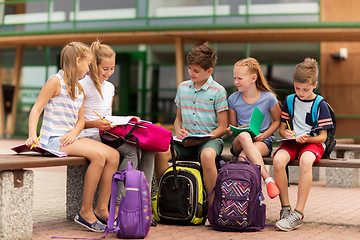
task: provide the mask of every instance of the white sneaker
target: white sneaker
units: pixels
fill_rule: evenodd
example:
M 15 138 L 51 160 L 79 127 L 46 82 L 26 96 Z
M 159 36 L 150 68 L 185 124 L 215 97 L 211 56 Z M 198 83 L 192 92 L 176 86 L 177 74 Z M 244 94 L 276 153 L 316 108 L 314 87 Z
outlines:
M 303 222 L 303 218 L 304 216 L 300 214 L 295 211 L 291 210 L 289 216 L 286 218 L 284 218 L 276 222 L 276 224 L 275 224 L 278 229 L 285 231 L 290 231 L 295 229 L 301 226 Z

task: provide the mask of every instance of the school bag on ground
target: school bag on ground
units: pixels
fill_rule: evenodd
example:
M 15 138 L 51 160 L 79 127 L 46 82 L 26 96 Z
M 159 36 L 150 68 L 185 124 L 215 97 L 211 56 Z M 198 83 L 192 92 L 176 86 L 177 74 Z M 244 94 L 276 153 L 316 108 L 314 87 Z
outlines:
M 128 162 L 128 168 L 121 171 L 115 172 L 113 176 L 111 194 L 109 216 L 105 233 L 105 237 L 108 232 L 116 232 L 116 236 L 119 238 L 145 238 L 149 232 L 151 221 L 151 212 L 149 188 L 144 173 L 139 170 L 133 169 L 132 162 Z M 116 228 L 114 229 L 115 210 L 118 187 L 118 182 L 124 182 L 126 192 L 124 197 L 121 200 L 116 221 Z
M 331 153 L 333 150 L 336 144 L 335 136 L 336 128 L 336 119 L 334 111 L 330 105 L 326 102 L 331 116 L 334 128 L 332 129 L 328 129 L 327 132 L 327 137 L 324 143 L 326 147 L 323 155 L 322 158 L 329 158 Z M 325 100 L 322 96 L 317 94 L 317 95 L 311 108 L 312 129 L 314 129 L 318 127 L 318 114 L 320 103 L 324 101 Z M 292 124 L 292 120 L 294 113 L 294 106 L 295 94 L 290 94 L 286 99 L 289 112 L 290 121 L 290 124 Z M 319 130 L 316 131 L 319 132 Z
M 162 223 L 186 225 L 193 224 L 202 224 L 205 219 L 207 211 L 206 196 L 201 175 L 201 168 L 199 162 L 176 162 L 173 157 L 173 165 L 166 170 L 160 180 L 157 194 L 152 201 L 152 206 L 154 218 Z
M 214 200 L 208 211 L 208 219 L 213 229 L 221 231 L 257 231 L 265 227 L 266 209 L 266 205 L 262 203 L 263 197 L 262 192 L 260 166 L 254 164 L 245 158 L 242 158 L 246 161 L 233 160 L 226 163 L 222 161 L 222 165 L 219 171 L 215 186 L 210 197 L 214 194 Z

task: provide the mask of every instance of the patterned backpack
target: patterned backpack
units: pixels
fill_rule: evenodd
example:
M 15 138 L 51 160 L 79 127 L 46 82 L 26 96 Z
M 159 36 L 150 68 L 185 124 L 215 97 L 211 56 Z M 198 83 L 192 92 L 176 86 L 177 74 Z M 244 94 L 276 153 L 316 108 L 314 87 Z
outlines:
M 261 184 L 261 179 L 260 166 L 254 164 L 244 158 L 245 162 L 243 161 L 234 160 L 229 162 L 221 162 L 222 165 L 219 171 L 215 186 L 212 192 L 214 195 L 214 200 L 208 211 L 208 219 L 213 229 L 223 231 L 257 231 L 265 227 L 266 209 L 266 205 L 262 203 L 263 198 Z

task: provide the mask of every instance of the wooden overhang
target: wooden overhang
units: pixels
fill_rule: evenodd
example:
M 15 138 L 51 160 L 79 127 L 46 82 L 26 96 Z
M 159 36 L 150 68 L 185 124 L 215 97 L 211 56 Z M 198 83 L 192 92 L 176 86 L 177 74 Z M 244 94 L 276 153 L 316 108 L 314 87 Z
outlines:
M 346 28 L 291 28 L 287 29 L 281 28 L 245 29 L 187 30 L 152 31 L 114 32 L 99 32 L 77 33 L 58 33 L 30 35 L 0 36 L 0 48 L 13 48 L 20 45 L 29 46 L 62 46 L 71 41 L 81 41 L 87 43 L 93 42 L 97 38 L 102 40 L 108 44 L 120 45 L 123 44 L 173 44 L 176 38 L 181 38 L 184 43 L 189 43 L 205 41 L 213 42 L 226 43 L 253 42 L 311 42 L 334 41 L 360 41 L 360 27 L 350 27 Z

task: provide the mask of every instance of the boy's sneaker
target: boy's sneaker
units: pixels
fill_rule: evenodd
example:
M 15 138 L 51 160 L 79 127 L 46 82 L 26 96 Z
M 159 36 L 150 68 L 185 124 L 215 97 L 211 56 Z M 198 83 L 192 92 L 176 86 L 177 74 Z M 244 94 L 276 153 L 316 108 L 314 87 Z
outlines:
M 266 184 L 268 196 L 271 198 L 274 198 L 279 195 L 280 192 L 278 187 L 277 186 L 275 182 L 269 182 Z
M 295 211 L 291 210 L 289 216 L 286 218 L 284 218 L 276 222 L 275 226 L 279 229 L 285 231 L 290 231 L 295 229 L 301 226 L 303 222 L 303 218 L 304 216 L 300 214 Z
M 289 207 L 285 207 L 287 208 L 282 208 L 280 211 L 280 220 L 286 218 L 288 218 L 289 214 L 290 216 L 291 208 Z

